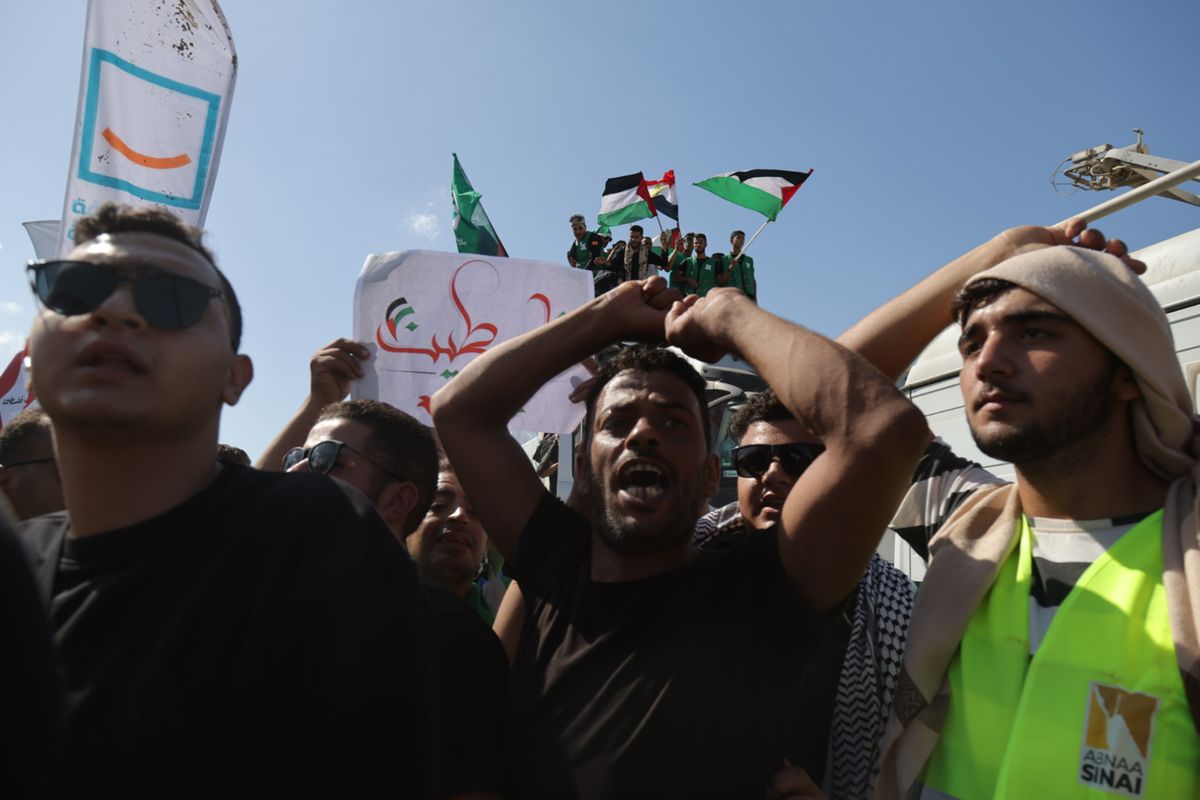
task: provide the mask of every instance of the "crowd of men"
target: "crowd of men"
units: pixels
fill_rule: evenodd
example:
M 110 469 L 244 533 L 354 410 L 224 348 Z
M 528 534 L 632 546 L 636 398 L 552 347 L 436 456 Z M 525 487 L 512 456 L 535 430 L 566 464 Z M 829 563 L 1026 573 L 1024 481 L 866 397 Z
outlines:
M 250 387 L 254 364 L 240 350 L 242 307 L 199 233 L 162 211 L 107 206 L 79 224 L 69 258 L 29 266 L 40 309 L 29 338 L 33 386 L 42 405 L 0 431 L 0 482 L 20 525 L 0 514 L 0 630 L 8 679 L 0 685 L 0 796 L 549 798 L 1200 797 L 1200 602 L 1196 418 L 1163 311 L 1138 277 L 1124 245 L 1082 225 L 1012 228 L 951 262 L 832 341 L 759 308 L 741 288 L 705 275 L 706 241 L 698 234 L 674 287 L 634 255 L 628 276 L 577 310 L 484 352 L 432 399 L 433 430 L 382 401 L 344 399 L 372 353 L 361 343 L 338 338 L 312 356 L 309 394 L 253 467 L 217 441 L 220 414 Z M 965 414 L 981 450 L 1015 465 L 1016 483 L 1004 483 L 937 440 L 894 382 L 923 348 L 951 322 L 959 324 Z M 560 501 L 507 428 L 510 418 L 554 375 L 601 353 L 594 376 L 572 396 L 586 408 L 576 452 L 574 492 Z M 738 500 L 710 509 L 719 476 L 704 380 L 667 344 L 705 362 L 731 352 L 751 364 L 771 389 L 749 400 L 732 421 Z M 874 552 L 889 527 L 929 561 L 921 589 Z M 484 563 L 490 551 L 504 558 L 503 574 Z M 577 244 L 593 236 L 578 219 Z
M 729 236 L 730 252 L 709 254 L 706 234 L 691 232 L 681 235 L 678 229 L 661 232 L 656 243 L 644 235 L 644 228 L 637 224 L 630 225 L 628 242 L 620 239 L 613 244 L 611 232 L 605 225 L 589 232 L 584 216 L 577 214 L 569 218 L 574 238 L 566 256 L 570 266 L 592 272 L 597 295 L 609 291 L 625 280 L 645 280 L 659 274 L 669 275 L 669 286 L 684 295 L 704 296 L 717 287 L 736 287 L 752 300 L 758 300 L 753 258 L 742 253 L 745 242 L 745 231 L 735 230 Z

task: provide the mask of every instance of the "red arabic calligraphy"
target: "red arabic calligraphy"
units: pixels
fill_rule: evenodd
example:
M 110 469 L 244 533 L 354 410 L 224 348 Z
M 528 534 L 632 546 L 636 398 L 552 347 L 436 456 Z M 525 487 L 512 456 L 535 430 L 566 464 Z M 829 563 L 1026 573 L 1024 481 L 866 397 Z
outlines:
M 536 300 L 542 303 L 544 307 L 545 317 L 545 321 L 547 324 L 550 320 L 551 312 L 551 306 L 549 298 L 544 293 L 535 293 L 528 298 L 527 302 Z
M 482 354 L 495 340 L 499 332 L 494 324 L 486 322 L 474 324 L 468 311 L 458 294 L 457 281 L 462 270 L 474 263 L 485 264 L 498 277 L 495 267 L 488 262 L 476 259 L 464 263 L 455 270 L 449 287 L 452 301 L 467 327 L 466 339 L 460 344 L 455 342 L 454 334 L 450 333 L 447 338 L 447 346 L 440 345 L 436 334 L 432 337 L 429 348 L 405 347 L 389 344 L 382 337 L 382 326 L 377 327 L 377 344 L 386 351 L 398 353 L 410 353 L 429 356 L 435 363 L 445 354 L 452 363 L 460 355 L 471 353 Z

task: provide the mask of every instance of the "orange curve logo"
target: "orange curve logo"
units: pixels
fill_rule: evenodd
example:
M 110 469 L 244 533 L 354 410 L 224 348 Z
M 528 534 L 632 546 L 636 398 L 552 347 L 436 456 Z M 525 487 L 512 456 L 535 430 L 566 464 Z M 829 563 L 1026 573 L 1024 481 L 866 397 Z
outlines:
M 185 153 L 168 157 L 156 157 L 143 154 L 133 149 L 127 144 L 115 133 L 111 129 L 106 127 L 102 132 L 103 138 L 118 152 L 132 162 L 149 168 L 162 170 L 179 168 L 191 163 L 190 157 Z

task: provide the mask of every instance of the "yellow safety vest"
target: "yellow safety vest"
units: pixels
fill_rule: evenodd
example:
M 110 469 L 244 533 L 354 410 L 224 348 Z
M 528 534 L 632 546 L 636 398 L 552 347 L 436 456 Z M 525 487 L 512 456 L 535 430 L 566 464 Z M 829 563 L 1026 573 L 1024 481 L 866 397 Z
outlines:
M 1047 798 L 1200 798 L 1200 738 L 1195 731 L 1177 666 L 1162 578 L 1162 513 L 1160 509 L 1127 532 L 1087 569 L 1059 608 L 1032 660 L 1029 656 L 1029 610 L 1032 567 L 1032 533 L 1026 519 L 1020 520 L 1016 549 L 1006 559 L 991 590 L 975 612 L 948 674 L 951 692 L 947 718 L 922 780 L 927 788 L 961 800 Z

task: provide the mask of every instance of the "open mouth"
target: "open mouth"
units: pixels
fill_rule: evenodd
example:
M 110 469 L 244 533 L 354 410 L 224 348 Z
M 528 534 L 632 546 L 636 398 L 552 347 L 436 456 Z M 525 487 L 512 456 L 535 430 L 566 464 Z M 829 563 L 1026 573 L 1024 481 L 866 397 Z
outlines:
M 651 503 L 661 498 L 665 493 L 669 485 L 666 472 L 655 464 L 645 461 L 635 461 L 620 469 L 617 476 L 616 487 L 621 494 L 641 503 Z
M 762 495 L 761 502 L 762 509 L 771 509 L 777 511 L 781 510 L 786 497 L 773 492 L 769 492 Z
M 441 545 L 446 545 L 457 546 L 469 551 L 471 548 L 471 542 L 467 536 L 454 532 L 443 530 L 438 535 L 436 539 L 436 544 Z
M 127 373 L 134 375 L 146 374 L 147 370 L 146 365 L 125 348 L 113 345 L 101 345 L 91 346 L 82 351 L 76 361 L 76 365 L 82 368 L 99 372 Z

